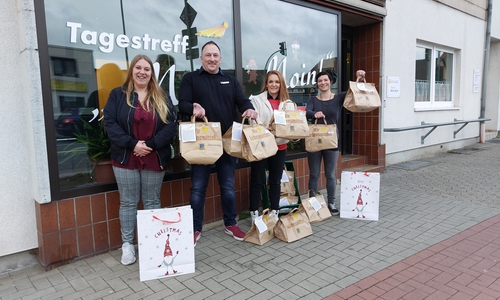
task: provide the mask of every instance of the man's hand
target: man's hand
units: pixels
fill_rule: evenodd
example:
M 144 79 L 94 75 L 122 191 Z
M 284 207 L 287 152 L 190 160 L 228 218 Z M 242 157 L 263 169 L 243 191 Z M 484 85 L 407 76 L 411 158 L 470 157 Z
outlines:
M 251 119 L 255 119 L 256 120 L 258 116 L 258 114 L 255 110 L 251 109 L 247 109 L 242 115 L 242 117 L 247 117 Z
M 197 103 L 193 103 L 193 114 L 196 118 L 203 119 L 205 116 L 205 110 L 201 105 Z

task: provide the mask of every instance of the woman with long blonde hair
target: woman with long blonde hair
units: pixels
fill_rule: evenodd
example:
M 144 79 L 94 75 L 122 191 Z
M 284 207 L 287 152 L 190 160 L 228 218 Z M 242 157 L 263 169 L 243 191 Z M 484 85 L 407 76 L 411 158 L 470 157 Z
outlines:
M 169 98 L 157 83 L 152 61 L 146 55 L 137 55 L 131 62 L 124 85 L 112 90 L 104 109 L 104 125 L 111 142 L 111 155 L 113 168 L 120 196 L 120 203 L 119 214 L 122 238 L 122 264 L 127 265 L 136 262 L 135 249 L 133 244 L 135 231 L 137 209 L 138 201 L 142 199 L 144 209 L 153 209 L 160 208 L 160 191 L 167 163 L 171 156 L 171 144 L 177 129 L 176 115 L 173 105 Z

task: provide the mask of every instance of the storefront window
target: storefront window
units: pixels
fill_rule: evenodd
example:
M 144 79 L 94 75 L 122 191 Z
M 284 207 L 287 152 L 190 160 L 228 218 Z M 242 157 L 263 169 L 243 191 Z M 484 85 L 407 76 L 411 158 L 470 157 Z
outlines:
M 52 100 L 52 106 L 56 139 L 58 170 L 61 190 L 96 184 L 97 173 L 89 157 L 91 148 L 98 147 L 80 142 L 97 131 L 101 130 L 102 110 L 112 89 L 123 84 L 125 80 L 129 61 L 137 54 L 145 54 L 158 64 L 158 80 L 176 104 L 177 89 L 183 74 L 200 67 L 199 56 L 203 44 L 211 40 L 216 40 L 222 50 L 223 60 L 221 66 L 224 70 L 234 73 L 235 66 L 233 6 L 231 0 L 214 0 L 208 5 L 204 0 L 178 0 L 165 2 L 161 1 L 142 1 L 120 0 L 110 1 L 90 0 L 86 1 L 74 0 L 46 0 L 45 6 Z M 168 172 L 176 172 L 170 168 Z
M 50 82 L 50 93 L 45 93 L 47 113 L 54 121 L 52 129 L 56 138 L 48 140 L 51 156 L 51 179 L 57 176 L 59 189 L 66 196 L 75 194 L 88 187 L 94 189 L 101 188 L 97 179 L 101 172 L 96 170 L 89 155 L 96 156 L 107 146 L 90 146 L 82 141 L 96 134 L 102 143 L 107 145 L 102 135 L 102 110 L 112 89 L 122 85 L 125 80 L 129 61 L 137 54 L 147 54 L 157 65 L 157 74 L 160 84 L 176 105 L 179 84 L 184 74 L 200 67 L 199 57 L 202 45 L 213 39 L 221 48 L 221 67 L 225 72 L 233 74 L 242 79 L 242 85 L 247 96 L 259 94 L 267 70 L 277 69 L 284 74 L 292 100 L 304 109 L 310 96 L 316 95 L 316 75 L 319 71 L 328 70 L 336 77 L 338 71 L 339 43 L 339 13 L 305 1 L 251 0 L 173 0 L 169 1 L 95 0 L 43 0 L 47 40 L 47 44 L 43 41 L 40 46 L 46 46 L 48 57 L 40 59 L 49 62 L 46 70 L 42 68 L 42 80 Z M 175 160 L 172 160 L 167 174 L 176 174 Z M 291 144 L 289 149 L 301 149 L 301 142 Z M 184 163 L 179 171 L 185 171 L 189 166 Z M 241 45 L 235 45 L 235 36 L 241 41 Z M 336 92 L 338 84 L 334 84 L 331 92 Z M 233 7 L 239 7 L 241 11 L 235 12 Z M 106 182 L 115 182 L 112 177 Z
M 316 82 L 316 74 L 321 71 L 331 71 L 335 79 L 338 71 L 338 15 L 282 1 L 254 0 L 242 0 L 241 4 L 242 52 L 243 84 L 247 95 L 255 95 L 260 93 L 265 75 L 270 70 L 278 70 L 284 75 L 291 98 L 300 106 L 305 106 L 310 96 L 317 95 Z M 332 92 L 336 92 L 338 85 L 337 83 L 332 86 Z M 286 45 L 286 53 L 281 49 Z

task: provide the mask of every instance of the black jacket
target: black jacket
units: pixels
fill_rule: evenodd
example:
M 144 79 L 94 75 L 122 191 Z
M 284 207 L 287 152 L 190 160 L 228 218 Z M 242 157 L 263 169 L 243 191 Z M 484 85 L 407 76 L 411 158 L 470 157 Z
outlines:
M 126 93 L 123 91 L 124 87 L 117 87 L 111 91 L 107 102 L 104 109 L 104 123 L 105 129 L 111 141 L 111 158 L 122 164 L 127 164 L 132 153 L 138 141 L 133 136 L 133 119 L 138 100 L 138 95 L 134 92 L 131 96 L 133 108 L 128 105 L 126 101 Z M 145 141 L 146 145 L 154 150 L 158 156 L 161 168 L 165 169 L 167 163 L 171 156 L 171 150 L 170 146 L 177 130 L 176 112 L 169 97 L 166 96 L 169 113 L 167 117 L 168 124 L 163 123 L 157 112 L 155 117 L 156 123 L 154 135 L 152 139 Z

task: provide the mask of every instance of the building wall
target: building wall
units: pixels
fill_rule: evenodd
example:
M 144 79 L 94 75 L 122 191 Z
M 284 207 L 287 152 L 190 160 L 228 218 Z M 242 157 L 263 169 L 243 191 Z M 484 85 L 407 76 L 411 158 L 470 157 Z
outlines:
M 0 48 L 0 81 L 4 83 L 4 107 L 0 111 L 0 128 L 3 140 L 0 144 L 0 150 L 4 157 L 0 164 L 0 168 L 2 175 L 0 179 L 0 210 L 2 214 L 0 221 L 0 226 L 3 230 L 0 236 L 0 256 L 6 255 L 38 247 L 36 231 L 36 224 L 34 200 L 43 202 L 50 198 L 47 164 L 45 146 L 45 129 L 43 121 L 43 113 L 36 41 L 36 33 L 32 1 L 22 1 L 0 0 L 0 34 L 2 41 Z
M 420 0 L 418 1 L 386 1 L 388 14 L 384 22 L 382 54 L 383 59 L 381 81 L 385 82 L 386 76 L 399 76 L 401 84 L 401 93 L 399 98 L 387 98 L 384 84 L 382 84 L 380 92 L 384 107 L 381 119 L 383 128 L 395 128 L 421 125 L 422 121 L 429 123 L 453 122 L 455 120 L 470 120 L 479 118 L 481 93 L 473 93 L 473 73 L 475 68 L 482 71 L 485 35 L 485 24 L 483 20 L 432 0 Z M 457 49 L 455 69 L 460 71 L 455 73 L 454 92 L 455 107 L 449 109 L 427 110 L 416 111 L 414 107 L 415 53 L 417 39 Z M 422 146 L 420 137 L 426 134 L 431 128 L 399 132 L 383 132 L 381 142 L 386 145 L 386 160 L 388 165 L 409 160 L 420 156 L 465 146 L 478 141 L 479 131 L 479 123 L 470 123 L 460 131 L 454 140 L 453 134 L 461 125 L 439 127 L 426 138 Z

